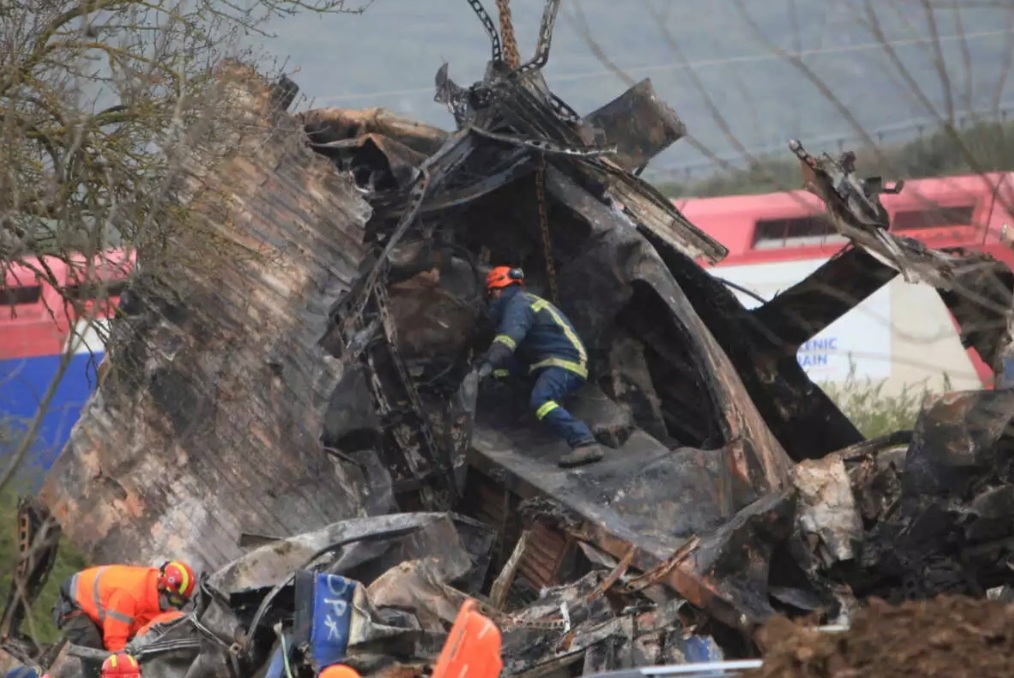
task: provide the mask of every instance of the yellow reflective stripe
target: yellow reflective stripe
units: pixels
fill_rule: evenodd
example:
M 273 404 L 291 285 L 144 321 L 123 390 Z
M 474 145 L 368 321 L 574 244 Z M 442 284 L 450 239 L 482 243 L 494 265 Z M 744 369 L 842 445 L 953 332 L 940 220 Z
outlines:
M 554 358 L 550 358 L 530 365 L 530 373 L 545 367 L 559 367 L 572 372 L 586 379 L 588 374 L 586 366 L 572 361 Z
M 128 616 L 115 610 L 111 610 L 106 612 L 107 616 L 115 620 L 129 625 L 134 623 L 134 616 Z
M 187 569 L 183 564 L 176 561 L 174 561 L 169 565 L 175 565 L 179 570 L 181 574 L 181 581 L 178 587 L 178 591 L 181 595 L 189 588 L 189 574 Z
M 584 345 L 576 334 L 553 306 L 543 299 L 538 299 L 532 303 L 531 308 L 537 313 L 543 310 L 547 311 L 563 332 L 579 355 L 579 362 L 582 367 L 587 363 L 587 354 Z
M 510 372 L 506 369 L 495 369 L 492 374 L 495 378 L 501 378 L 509 376 Z
M 510 337 L 506 335 L 497 335 L 494 339 L 494 343 L 498 342 L 503 344 L 509 348 L 512 351 L 516 349 L 516 342 Z
M 548 414 L 560 406 L 554 401 L 551 400 L 546 402 L 541 406 L 537 409 L 536 414 L 537 419 L 540 420 L 544 418 Z

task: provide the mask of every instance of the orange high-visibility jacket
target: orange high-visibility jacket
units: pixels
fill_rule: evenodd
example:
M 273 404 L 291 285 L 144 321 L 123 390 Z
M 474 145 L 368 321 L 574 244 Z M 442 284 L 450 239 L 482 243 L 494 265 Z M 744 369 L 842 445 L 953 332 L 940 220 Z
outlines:
M 84 570 L 74 575 L 70 584 L 70 591 L 81 610 L 99 626 L 102 631 L 105 648 L 111 652 L 122 651 L 129 640 L 144 626 L 161 613 L 157 583 L 159 575 L 158 568 L 122 565 L 107 565 Z
M 143 636 L 150 631 L 153 626 L 157 624 L 165 624 L 184 616 L 183 612 L 179 610 L 171 610 L 162 612 L 152 618 L 152 619 L 137 630 L 135 637 L 139 637 Z

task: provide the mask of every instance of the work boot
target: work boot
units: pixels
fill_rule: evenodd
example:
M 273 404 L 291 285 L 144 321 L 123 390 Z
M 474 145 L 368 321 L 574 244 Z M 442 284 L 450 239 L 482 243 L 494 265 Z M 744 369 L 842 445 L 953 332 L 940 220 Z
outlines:
M 558 465 L 562 467 L 573 467 L 596 462 L 602 459 L 604 454 L 599 444 L 591 442 L 576 447 L 559 459 Z

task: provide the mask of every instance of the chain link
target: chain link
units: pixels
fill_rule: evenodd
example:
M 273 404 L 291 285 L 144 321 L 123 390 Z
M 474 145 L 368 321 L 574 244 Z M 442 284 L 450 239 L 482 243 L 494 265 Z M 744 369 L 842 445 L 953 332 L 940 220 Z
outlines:
M 540 154 L 535 175 L 537 199 L 544 256 L 550 292 L 550 300 L 554 303 L 558 303 L 558 292 L 555 267 L 553 262 L 551 237 L 549 227 L 548 214 L 545 191 L 545 157 Z M 516 38 L 514 32 L 509 0 L 496 0 L 499 16 L 505 62 L 510 69 L 517 69 L 521 64 Z
M 552 254 L 552 246 L 545 189 L 545 157 L 540 154 L 535 175 L 537 198 L 544 256 L 550 291 L 550 299 L 554 304 L 558 302 L 558 291 L 555 266 Z
M 504 58 L 506 65 L 511 69 L 517 69 L 520 65 L 520 56 L 515 35 L 513 30 L 513 26 L 509 0 L 496 0 L 499 15 L 500 27 L 502 38 Z

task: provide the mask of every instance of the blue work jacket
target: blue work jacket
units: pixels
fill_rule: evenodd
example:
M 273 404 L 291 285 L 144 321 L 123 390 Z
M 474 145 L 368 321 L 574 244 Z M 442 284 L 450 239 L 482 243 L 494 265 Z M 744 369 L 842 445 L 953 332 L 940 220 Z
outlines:
M 517 285 L 505 289 L 500 298 L 491 305 L 490 314 L 492 321 L 498 328 L 494 343 L 501 343 L 512 351 L 516 359 L 528 366 L 530 373 L 545 367 L 560 367 L 587 378 L 587 351 L 570 322 L 561 311 L 548 301 L 526 291 Z

